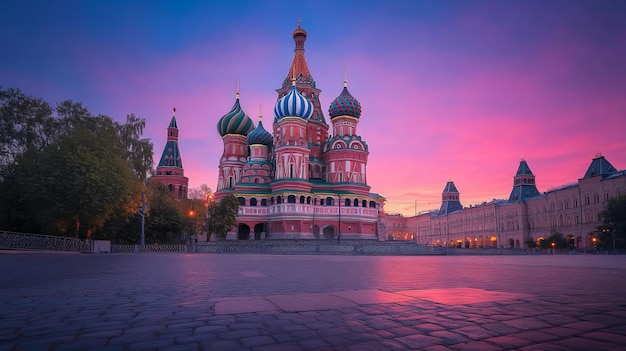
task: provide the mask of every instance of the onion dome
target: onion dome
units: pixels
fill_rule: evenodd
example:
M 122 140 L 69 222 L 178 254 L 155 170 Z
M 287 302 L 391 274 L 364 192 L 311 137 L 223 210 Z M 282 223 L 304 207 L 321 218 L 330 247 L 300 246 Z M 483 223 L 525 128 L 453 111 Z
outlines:
M 310 118 L 313 113 L 313 104 L 306 98 L 300 94 L 295 85 L 295 79 L 292 83 L 292 87 L 288 93 L 277 101 L 274 111 L 275 115 L 275 122 L 285 117 L 290 116 L 299 117 L 305 119 Z
M 345 115 L 354 117 L 359 118 L 361 114 L 361 106 L 358 100 L 352 96 L 349 92 L 347 88 L 347 82 L 344 81 L 344 86 L 343 90 L 339 96 L 333 100 L 329 108 L 329 114 L 331 119 L 336 117 Z
M 252 119 L 244 113 L 244 112 L 241 108 L 239 100 L 239 93 L 237 93 L 235 103 L 231 110 L 220 119 L 217 126 L 218 131 L 221 136 L 224 136 L 228 134 L 234 134 L 247 135 L 254 127 Z
M 273 138 L 271 134 L 266 130 L 264 128 L 260 119 L 258 125 L 258 126 L 248 134 L 248 145 L 257 144 L 262 144 L 267 146 L 271 146 L 273 142 Z

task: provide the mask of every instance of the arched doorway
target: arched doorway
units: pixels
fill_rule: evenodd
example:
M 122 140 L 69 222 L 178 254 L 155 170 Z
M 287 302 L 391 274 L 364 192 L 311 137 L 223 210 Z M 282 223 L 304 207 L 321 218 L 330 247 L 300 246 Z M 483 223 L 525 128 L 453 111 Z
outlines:
M 497 240 L 496 236 L 491 236 L 490 241 L 490 246 L 493 247 L 497 247 Z
M 254 226 L 254 238 L 255 240 L 259 240 L 263 239 L 263 234 L 266 233 L 265 228 L 265 224 L 263 223 L 259 223 Z
M 241 223 L 241 224 L 238 225 L 238 232 L 237 239 L 240 240 L 249 240 L 250 238 L 250 227 L 246 224 Z
M 335 239 L 334 238 L 335 230 L 334 226 L 330 225 L 323 228 L 323 238 L 329 240 Z
M 515 243 L 514 239 L 509 239 L 509 246 L 512 250 L 514 247 Z

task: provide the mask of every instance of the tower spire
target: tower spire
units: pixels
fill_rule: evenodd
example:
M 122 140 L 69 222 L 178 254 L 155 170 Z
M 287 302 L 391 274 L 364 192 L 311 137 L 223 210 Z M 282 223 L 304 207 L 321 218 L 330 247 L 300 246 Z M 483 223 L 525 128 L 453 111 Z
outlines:
M 344 87 L 347 87 L 347 68 L 345 64 L 344 67 Z

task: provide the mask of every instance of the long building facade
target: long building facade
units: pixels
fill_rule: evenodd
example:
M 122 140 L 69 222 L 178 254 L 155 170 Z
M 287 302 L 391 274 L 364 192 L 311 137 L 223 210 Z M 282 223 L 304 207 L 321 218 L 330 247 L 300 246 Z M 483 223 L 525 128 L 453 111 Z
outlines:
M 418 244 L 462 248 L 478 248 L 493 247 L 519 249 L 524 249 L 528 239 L 538 242 L 557 232 L 563 234 L 571 249 L 593 250 L 601 221 L 600 214 L 605 210 L 609 199 L 626 194 L 626 170 L 619 171 L 603 156 L 595 157 L 582 177 L 575 182 L 541 193 L 537 189 L 535 177 L 526 161 L 522 160 L 513 179 L 513 185 L 509 198 L 463 207 L 460 201 L 460 194 L 453 182 L 449 181 L 443 191 L 441 208 L 414 216 L 389 215 L 386 221 L 388 238 L 394 240 L 415 240 Z
M 240 203 L 237 227 L 227 236 L 227 240 L 306 239 L 386 239 L 386 234 L 381 231 L 384 226 L 384 197 L 371 192 L 367 180 L 368 145 L 356 130 L 361 117 L 361 104 L 348 91 L 346 79 L 339 96 L 334 99 L 328 109 L 331 126 L 327 123 L 319 99 L 320 92 L 310 72 L 304 55 L 307 33 L 299 24 L 292 34 L 295 45 L 293 60 L 280 88 L 276 90 L 278 96 L 270 131 L 266 130 L 261 115 L 255 128 L 253 120 L 241 109 L 239 92 L 237 92 L 233 108 L 219 120 L 217 128 L 225 146 L 218 167 L 218 182 L 215 194 L 217 200 L 232 193 Z

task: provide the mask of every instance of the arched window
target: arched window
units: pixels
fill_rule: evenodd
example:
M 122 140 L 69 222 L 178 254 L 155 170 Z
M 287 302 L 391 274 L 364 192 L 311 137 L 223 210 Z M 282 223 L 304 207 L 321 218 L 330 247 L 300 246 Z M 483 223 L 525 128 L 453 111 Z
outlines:
M 307 204 L 311 204 L 311 197 L 309 197 L 311 196 L 307 197 L 306 202 Z
M 371 208 L 376 208 L 376 203 L 374 201 L 370 201 L 369 206 Z
M 345 199 L 345 200 L 344 202 L 346 207 L 352 206 L 351 205 L 351 200 L 349 199 Z
M 288 201 L 286 202 L 291 203 L 296 203 L 296 199 L 294 195 L 289 195 L 288 197 Z
M 300 196 L 300 203 L 303 204 L 305 203 L 305 197 L 304 196 Z
M 320 199 L 320 205 L 323 206 L 325 205 L 325 200 L 324 199 Z
M 281 196 L 277 196 L 277 204 L 281 204 L 282 202 L 282 197 Z
M 244 206 L 245 206 L 246 202 L 245 198 L 243 197 L 238 197 L 237 200 L 238 198 L 239 205 Z
M 261 206 L 267 206 L 267 199 L 262 199 L 261 202 Z
M 251 198 L 250 201 L 250 206 L 257 206 L 257 199 L 255 198 Z
M 326 201 L 327 206 L 333 206 L 334 204 L 334 199 L 332 197 L 328 197 L 327 196 Z
M 353 201 L 353 206 L 358 207 L 359 202 L 357 198 L 356 197 Z
M 362 200 L 362 207 L 365 207 L 363 208 L 367 207 L 367 201 L 366 200 Z
M 174 186 L 172 184 L 168 184 L 168 188 L 169 192 L 173 192 L 174 190 Z
M 275 201 L 274 197 L 271 197 L 270 200 L 271 205 L 274 205 Z

